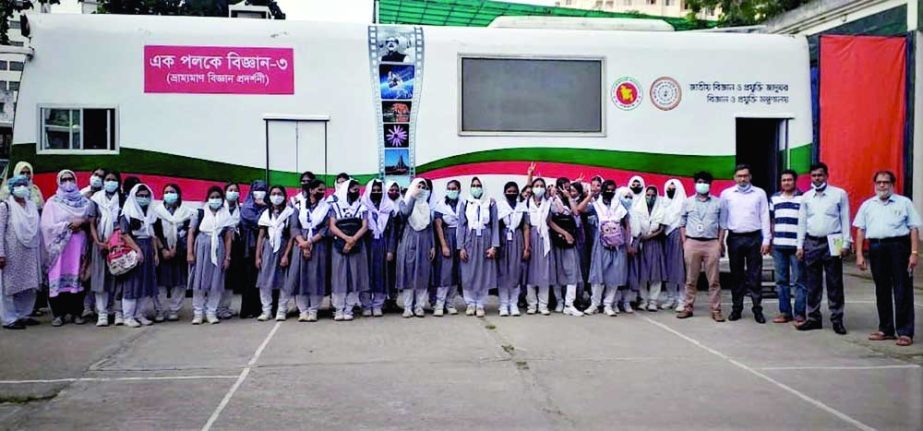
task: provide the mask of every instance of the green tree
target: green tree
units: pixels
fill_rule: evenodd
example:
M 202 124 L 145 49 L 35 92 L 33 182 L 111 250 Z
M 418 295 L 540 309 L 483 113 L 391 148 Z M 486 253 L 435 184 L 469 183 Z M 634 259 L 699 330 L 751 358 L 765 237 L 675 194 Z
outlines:
M 686 4 L 690 10 L 690 19 L 694 18 L 699 13 L 704 10 L 716 10 L 720 8 L 720 13 L 718 23 L 719 27 L 725 27 L 755 25 L 775 16 L 798 7 L 810 0 L 687 0 Z
M 171 15 L 228 17 L 230 4 L 235 4 L 245 1 L 249 4 L 268 6 L 274 19 L 284 19 L 285 15 L 274 0 L 99 0 L 97 13 L 140 15 Z
M 59 4 L 61 0 L 38 0 L 34 1 L 28 0 L 0 0 L 0 45 L 10 45 L 8 33 L 10 26 L 9 22 L 15 13 L 34 8 L 34 2 L 42 5 Z

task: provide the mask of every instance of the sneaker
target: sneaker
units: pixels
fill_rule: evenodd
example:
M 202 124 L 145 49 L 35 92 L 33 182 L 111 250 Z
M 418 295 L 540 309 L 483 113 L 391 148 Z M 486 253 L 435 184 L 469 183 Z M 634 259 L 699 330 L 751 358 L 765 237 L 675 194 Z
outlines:
M 648 303 L 647 310 L 649 312 L 656 312 L 660 309 L 659 308 L 656 303 L 657 302 L 652 301 Z
M 634 312 L 634 311 L 631 306 L 630 303 L 627 302 L 623 304 L 623 306 L 624 312 L 628 314 L 633 314 Z
M 194 325 L 199 325 L 203 323 L 203 316 L 199 314 L 195 314 L 193 318 L 191 323 Z
M 282 322 L 286 320 L 286 316 L 285 312 L 280 312 L 282 313 L 277 313 L 275 317 L 275 321 Z
M 526 314 L 527 313 L 528 315 L 532 315 L 536 314 L 536 310 L 537 309 L 529 307 L 531 308 L 527 308 Z
M 318 318 L 317 317 L 317 313 L 315 312 L 309 312 L 308 314 L 307 321 L 310 322 L 317 322 Z
M 124 324 L 123 313 L 121 312 L 116 312 L 114 318 L 114 325 L 117 326 L 121 326 Z
M 468 316 L 474 316 L 476 312 L 476 310 L 474 306 L 471 306 L 469 305 L 466 310 L 465 314 Z
M 421 318 L 425 317 L 425 310 L 421 307 L 419 307 L 414 310 L 414 312 L 415 316 Z
M 307 322 L 308 320 L 308 316 L 309 316 L 307 312 L 301 312 L 298 319 L 299 322 Z
M 596 314 L 598 310 L 598 306 L 596 305 L 591 305 L 591 306 L 584 310 L 582 314 L 589 315 L 587 316 Z
M 516 317 L 521 316 L 521 314 L 517 305 L 511 305 L 510 308 L 510 315 Z
M 163 313 L 161 312 L 159 312 L 155 314 L 154 321 L 158 323 L 164 322 L 165 321 L 165 317 Z
M 566 315 L 577 317 L 583 316 L 583 313 L 576 308 L 572 306 L 569 306 L 564 308 L 563 313 Z
M 382 317 L 383 315 L 382 309 L 380 308 L 375 308 L 374 310 L 373 308 L 372 315 L 375 317 Z
M 565 308 L 565 307 L 562 303 L 558 303 L 560 304 L 557 304 L 554 311 L 557 313 L 563 313 Z
M 342 320 L 345 321 L 350 321 L 354 320 L 354 315 L 350 313 L 344 313 Z
M 551 314 L 549 310 L 546 308 L 539 310 L 540 314 L 547 316 Z
M 446 310 L 449 315 L 457 315 L 458 313 L 458 309 L 453 306 L 450 306 L 446 307 Z
M 436 308 L 433 313 L 435 317 L 442 317 L 444 314 L 444 310 L 441 308 Z
M 480 318 L 486 317 L 485 316 L 485 311 L 483 307 L 477 307 L 476 310 L 476 316 Z
M 215 324 L 220 324 L 220 319 L 216 316 L 218 315 L 210 314 L 206 316 L 206 321 L 210 324 L 214 325 Z
M 92 317 L 94 313 L 92 309 L 86 308 L 85 308 L 80 316 L 84 318 L 84 319 L 88 319 Z
M 405 308 L 402 315 L 405 318 L 409 318 L 414 317 L 414 314 L 412 310 L 408 308 Z
M 109 326 L 108 317 L 106 314 L 102 314 L 98 316 L 98 317 L 96 325 L 98 327 L 105 327 Z
M 673 308 L 676 304 L 676 302 L 675 300 L 671 300 L 662 304 L 660 307 L 661 310 L 665 310 Z
M 166 320 L 169 321 L 178 321 L 179 319 L 179 317 L 177 313 L 171 313 L 173 312 L 166 314 Z
M 153 325 L 153 321 L 152 321 L 148 319 L 144 316 L 142 315 L 137 319 L 138 323 L 139 323 L 144 326 L 149 326 Z
M 507 308 L 501 308 L 499 311 L 499 316 L 502 317 L 507 317 L 509 316 L 509 312 Z
M 225 320 L 227 319 L 231 319 L 234 315 L 234 313 L 229 310 L 226 310 L 219 313 L 218 317 Z
M 685 305 L 683 302 L 679 301 L 678 301 L 676 306 L 674 310 L 678 313 L 685 311 Z
M 362 313 L 362 316 L 365 317 L 371 317 L 372 315 L 372 310 L 368 309 L 364 309 Z
M 63 318 L 59 317 L 54 317 L 51 323 L 52 326 L 55 327 L 59 327 L 63 325 L 64 323 Z
M 689 318 L 693 316 L 693 314 L 692 310 L 684 310 L 676 314 L 677 319 L 684 319 Z
M 124 324 L 125 322 L 125 326 L 132 328 L 138 328 L 142 326 L 138 321 L 133 318 L 126 318 Z
M 271 318 L 270 313 L 261 313 L 257 318 L 258 321 L 267 321 Z
M 343 313 L 340 311 L 336 311 L 334 315 L 334 320 L 337 321 L 342 321 L 344 318 Z
M 610 306 L 608 307 L 604 307 L 604 312 L 607 316 L 612 317 L 614 317 L 618 315 L 618 312 Z
M 87 322 L 86 321 L 83 317 L 79 316 L 75 316 L 73 320 L 73 324 L 74 323 L 77 325 L 83 325 Z

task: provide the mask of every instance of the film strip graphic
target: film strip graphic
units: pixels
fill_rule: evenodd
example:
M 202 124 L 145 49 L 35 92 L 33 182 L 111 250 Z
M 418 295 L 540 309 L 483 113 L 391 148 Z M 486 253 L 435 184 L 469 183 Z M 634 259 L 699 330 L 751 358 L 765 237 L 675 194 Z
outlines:
M 368 27 L 370 73 L 378 121 L 379 159 L 379 175 L 386 180 L 395 180 L 403 187 L 407 187 L 415 173 L 415 143 L 416 122 L 422 87 L 424 50 L 423 27 L 414 26 L 373 25 Z

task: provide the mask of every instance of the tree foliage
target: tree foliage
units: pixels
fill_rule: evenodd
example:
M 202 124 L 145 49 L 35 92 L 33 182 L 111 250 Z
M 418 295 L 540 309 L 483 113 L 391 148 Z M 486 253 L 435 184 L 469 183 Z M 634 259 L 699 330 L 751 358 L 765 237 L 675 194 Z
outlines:
M 719 22 L 720 27 L 742 26 L 755 25 L 775 16 L 798 7 L 810 0 L 687 0 L 686 3 L 690 10 L 690 17 L 694 17 L 703 10 L 716 10 L 720 9 Z
M 10 26 L 9 22 L 15 13 L 34 8 L 35 4 L 44 5 L 59 4 L 61 0 L 0 0 L 0 44 L 5 45 L 11 44 L 8 35 Z

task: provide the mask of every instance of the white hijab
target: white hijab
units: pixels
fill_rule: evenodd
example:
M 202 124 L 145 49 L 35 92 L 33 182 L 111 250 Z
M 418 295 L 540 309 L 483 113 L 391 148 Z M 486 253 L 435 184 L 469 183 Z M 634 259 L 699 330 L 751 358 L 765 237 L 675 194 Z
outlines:
M 327 199 L 321 198 L 313 210 L 310 209 L 310 198 L 305 198 L 298 207 L 299 215 L 299 221 L 302 229 L 308 230 L 309 237 L 313 237 L 317 229 L 325 219 L 330 207 L 330 203 Z
M 277 253 L 281 247 L 282 243 L 282 239 L 287 220 L 294 211 L 292 207 L 286 206 L 278 216 L 273 216 L 273 207 L 271 206 L 264 210 L 259 219 L 258 225 L 267 228 L 268 238 L 272 247 L 273 253 Z
M 535 197 L 530 197 L 527 205 L 529 213 L 531 226 L 536 227 L 543 242 L 544 254 L 546 257 L 551 249 L 549 230 L 547 219 L 551 208 L 551 201 L 548 199 L 543 197 L 540 204 L 535 204 Z
M 629 190 L 632 183 L 637 179 L 640 183 L 642 191 L 639 193 L 634 193 L 632 190 L 631 192 L 633 196 L 633 207 L 638 207 L 643 201 L 646 206 L 645 197 L 646 189 L 646 185 L 644 179 L 640 176 L 636 175 L 630 178 L 626 186 Z
M 609 205 L 606 205 L 602 196 L 599 196 L 592 204 L 596 213 L 599 225 L 602 225 L 602 223 L 611 221 L 618 222 L 622 220 L 628 213 L 628 211 L 621 203 L 618 193 L 613 197 Z
M 140 205 L 137 201 L 137 193 L 142 187 L 148 190 L 151 194 L 153 200 L 153 191 L 146 184 L 140 183 L 134 186 L 130 191 L 122 210 L 122 214 L 129 219 L 135 219 L 142 222 L 142 226 L 132 233 L 136 235 L 144 235 L 151 238 L 154 234 L 153 227 L 157 217 L 155 212 L 152 207 L 153 203 L 149 204 L 147 214 L 143 211 Z
M 427 200 L 419 199 L 414 199 L 414 206 L 410 215 L 407 219 L 409 225 L 417 232 L 424 230 L 430 225 L 432 217 L 430 206 Z M 405 193 L 404 200 L 404 204 L 409 204 L 412 198 L 412 194 L 416 191 L 420 184 L 426 181 L 422 178 L 417 178 L 413 180 Z
M 36 205 L 30 198 L 25 198 L 25 206 L 21 205 L 12 195 L 6 201 L 9 208 L 9 223 L 16 238 L 21 245 L 26 248 L 33 249 L 37 247 L 40 243 L 39 227 L 40 219 Z
M 457 227 L 459 222 L 458 211 L 461 200 L 457 200 L 454 207 L 449 205 L 446 201 L 446 197 L 444 196 L 437 201 L 434 209 L 442 215 L 443 222 L 449 227 Z
M 626 210 L 629 216 L 629 225 L 631 236 L 635 238 L 641 235 L 641 230 L 637 218 L 634 213 L 636 208 L 635 202 L 633 199 L 631 209 L 630 211 Z M 619 205 L 623 207 L 625 206 L 621 204 L 621 197 L 630 195 L 634 195 L 628 186 L 618 187 L 616 191 L 616 196 L 613 198 L 619 200 Z
M 646 192 L 647 188 L 645 188 L 645 195 L 643 196 L 641 205 L 635 204 L 633 214 L 634 217 L 638 222 L 641 234 L 649 234 L 656 230 L 663 222 L 665 208 L 659 193 L 651 210 L 649 210 L 646 201 Z
M 482 193 L 480 198 L 475 198 L 469 194 L 466 199 L 466 206 L 465 215 L 468 229 L 480 232 L 490 223 L 490 207 L 493 202 L 492 198 L 488 197 L 487 193 L 482 184 Z
M 662 224 L 665 225 L 665 233 L 669 234 L 674 230 L 679 227 L 683 208 L 686 197 L 686 193 L 683 184 L 676 178 L 667 180 L 664 186 L 664 195 L 661 199 L 664 203 Z M 666 197 L 666 190 L 671 184 L 675 186 L 675 193 L 673 198 Z
M 367 217 L 367 223 L 375 239 L 381 238 L 387 226 L 389 220 L 395 210 L 395 204 L 386 195 L 388 190 L 383 182 L 377 179 L 372 179 L 366 185 L 361 200 L 363 204 L 368 210 Z M 377 208 L 371 198 L 372 188 L 375 183 L 381 184 L 382 198 Z M 392 182 L 387 185 L 390 188 Z M 373 214 L 377 214 L 377 220 Z
M 235 226 L 235 221 L 228 208 L 225 202 L 216 212 L 212 211 L 210 207 L 203 208 L 203 219 L 199 221 L 198 230 L 199 232 L 210 235 L 211 239 L 210 248 L 210 260 L 213 265 L 218 265 L 217 252 L 220 240 L 222 242 L 221 234 L 225 228 Z M 229 253 L 230 249 L 224 252 Z
M 361 218 L 365 216 L 366 209 L 362 202 L 361 196 L 350 204 L 348 200 L 348 193 L 350 186 L 355 180 L 351 178 L 342 183 L 340 187 L 336 190 L 335 194 L 337 198 L 336 201 L 331 204 L 336 210 L 338 217 L 351 218 Z
M 168 210 L 165 203 L 161 202 L 154 207 L 154 214 L 161 222 L 168 249 L 175 249 L 178 237 L 178 231 L 180 226 L 188 220 L 190 220 L 194 214 L 193 210 L 181 204 L 176 208 L 172 214 Z
M 118 192 L 113 193 L 111 199 L 104 190 L 100 190 L 93 195 L 91 199 L 97 206 L 98 213 L 97 228 L 97 233 L 102 241 L 107 241 L 113 231 L 120 209 L 120 196 Z
M 496 199 L 497 210 L 498 219 L 503 221 L 508 231 L 513 232 L 518 228 L 525 213 L 527 213 L 528 209 L 525 202 L 517 199 L 516 206 L 512 207 L 508 202 L 505 195 L 499 199 Z

